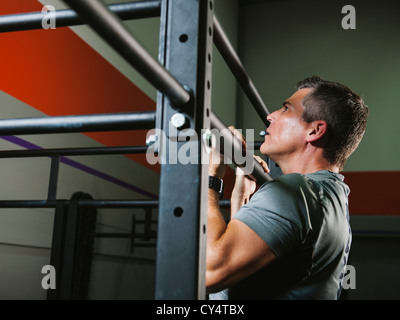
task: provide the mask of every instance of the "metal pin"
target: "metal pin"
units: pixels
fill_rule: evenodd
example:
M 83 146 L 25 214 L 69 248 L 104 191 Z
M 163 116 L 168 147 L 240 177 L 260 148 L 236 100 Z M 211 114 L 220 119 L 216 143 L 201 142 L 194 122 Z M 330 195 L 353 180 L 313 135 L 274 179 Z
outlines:
M 176 113 L 172 116 L 171 121 L 171 123 L 174 127 L 178 129 L 182 129 L 185 125 L 187 122 L 187 120 L 184 114 L 180 113 Z

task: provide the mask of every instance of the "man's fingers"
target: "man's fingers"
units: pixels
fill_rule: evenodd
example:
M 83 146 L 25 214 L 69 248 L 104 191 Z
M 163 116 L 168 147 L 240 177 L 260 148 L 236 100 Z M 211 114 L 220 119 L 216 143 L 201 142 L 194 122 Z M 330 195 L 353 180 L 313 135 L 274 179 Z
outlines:
M 246 142 L 244 137 L 241 133 L 241 132 L 237 130 L 234 126 L 230 126 L 228 127 L 236 138 L 242 142 L 242 145 L 245 149 L 246 147 Z M 261 157 L 254 155 L 254 157 L 258 163 L 260 163 L 265 172 L 269 173 L 270 171 L 270 170 L 267 164 Z M 240 169 L 241 173 L 237 170 L 237 175 L 243 174 L 243 171 L 241 170 Z
M 244 137 L 241 132 L 237 130 L 234 126 L 230 126 L 228 127 L 236 138 L 240 141 L 241 141 L 243 147 L 246 148 L 246 142 Z
M 265 172 L 269 173 L 270 171 L 270 170 L 266 162 L 262 159 L 261 158 L 261 157 L 255 155 L 254 157 L 258 163 L 260 163 L 263 168 Z
M 245 175 L 244 171 L 239 167 L 236 167 L 236 175 L 243 176 Z

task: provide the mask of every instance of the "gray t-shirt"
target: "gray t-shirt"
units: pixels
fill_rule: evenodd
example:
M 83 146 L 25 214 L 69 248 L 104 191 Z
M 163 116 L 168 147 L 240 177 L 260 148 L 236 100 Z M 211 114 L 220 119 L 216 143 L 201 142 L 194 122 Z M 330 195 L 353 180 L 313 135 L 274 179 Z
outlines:
M 339 299 L 342 283 L 351 243 L 351 233 L 348 210 L 348 200 L 349 188 L 343 181 L 343 176 L 326 170 L 322 170 L 311 174 L 292 174 L 284 175 L 262 185 L 247 204 L 242 207 L 234 217 L 247 225 L 259 235 L 268 245 L 278 258 L 257 272 L 228 289 L 222 292 L 210 295 L 211 299 Z

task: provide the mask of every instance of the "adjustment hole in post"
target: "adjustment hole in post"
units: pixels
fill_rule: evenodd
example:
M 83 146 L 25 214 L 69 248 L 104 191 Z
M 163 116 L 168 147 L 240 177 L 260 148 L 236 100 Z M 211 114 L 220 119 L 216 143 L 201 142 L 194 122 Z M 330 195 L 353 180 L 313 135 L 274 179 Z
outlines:
M 183 43 L 187 42 L 189 37 L 188 36 L 187 34 L 181 34 L 179 38 L 179 40 L 182 44 Z
M 182 216 L 184 212 L 182 208 L 180 207 L 176 207 L 174 210 L 174 214 L 176 217 L 180 217 Z

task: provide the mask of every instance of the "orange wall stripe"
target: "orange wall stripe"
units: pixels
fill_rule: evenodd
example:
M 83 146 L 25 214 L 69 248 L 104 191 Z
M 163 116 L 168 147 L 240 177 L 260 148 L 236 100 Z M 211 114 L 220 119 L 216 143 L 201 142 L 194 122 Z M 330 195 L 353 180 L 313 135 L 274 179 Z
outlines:
M 155 110 L 155 102 L 144 93 L 98 53 L 68 28 L 57 28 L 53 30 L 40 30 L 6 33 L 0 34 L 1 49 L 0 54 L 0 89 L 49 116 L 83 114 L 144 111 Z M 146 131 L 138 131 L 87 133 L 90 137 L 107 146 L 114 145 L 145 145 Z M 43 5 L 35 0 L 22 0 L 17 1 L 0 1 L 0 14 L 8 14 L 41 11 Z M 144 155 L 131 155 L 128 157 L 158 172 L 158 166 L 149 166 Z
M 349 186 L 351 191 L 349 197 L 349 209 L 351 215 L 400 215 L 400 198 L 399 194 L 400 188 L 400 171 L 368 171 L 366 172 L 344 172 L 345 181 Z

